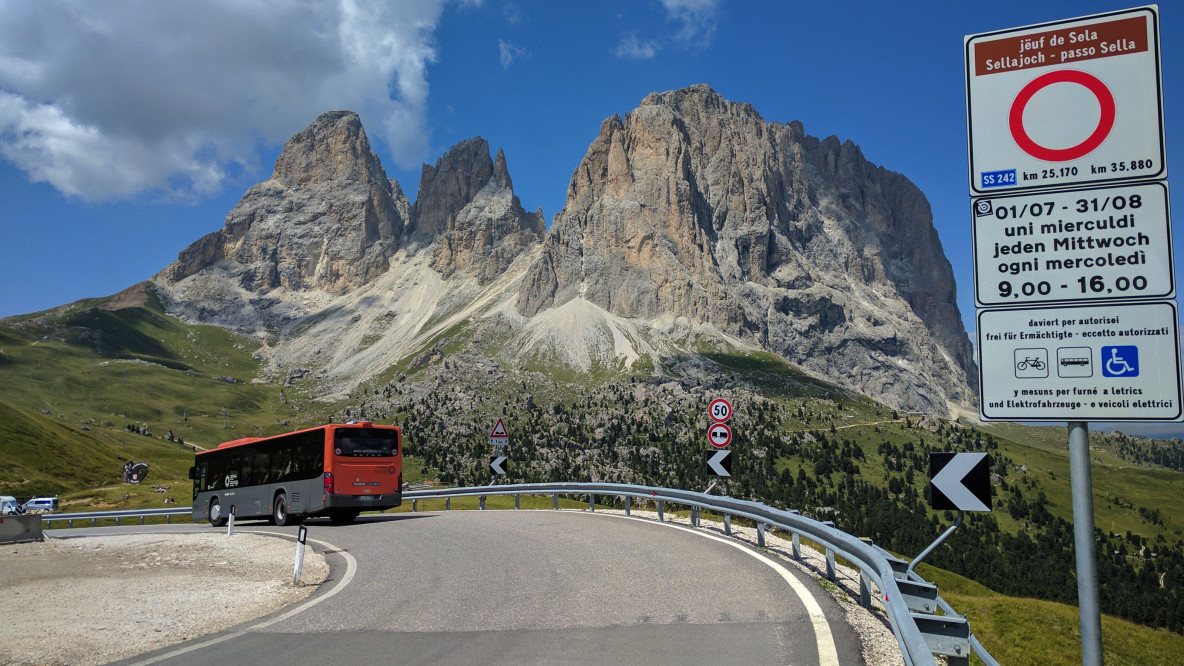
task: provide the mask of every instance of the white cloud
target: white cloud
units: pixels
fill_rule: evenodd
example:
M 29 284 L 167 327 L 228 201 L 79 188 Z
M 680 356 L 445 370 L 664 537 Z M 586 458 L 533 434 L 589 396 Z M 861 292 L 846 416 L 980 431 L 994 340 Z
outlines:
M 499 39 L 499 61 L 504 70 L 507 68 L 516 60 L 524 57 L 528 58 L 530 54 L 525 48 L 509 42 Z
M 680 27 L 675 37 L 677 41 L 688 47 L 705 45 L 710 43 L 714 35 L 719 7 L 719 0 L 660 0 L 667 11 L 668 18 L 679 23 Z
M 0 3 L 0 156 L 21 168 L 32 180 L 47 182 L 66 194 L 92 200 L 126 198 L 148 190 L 171 196 L 201 195 L 219 190 L 231 165 L 253 165 L 259 143 L 279 144 L 328 109 L 351 109 L 360 113 L 372 136 L 382 135 L 399 165 L 412 168 L 427 157 L 426 112 L 429 89 L 426 68 L 435 58 L 433 36 L 446 0 L 294 2 L 283 0 L 207 0 L 201 4 L 130 0 L 112 4 L 45 0 L 35 3 Z
M 658 47 L 653 41 L 642 41 L 633 33 L 628 33 L 621 41 L 614 50 L 615 56 L 638 60 L 645 60 L 652 59 L 656 54 Z

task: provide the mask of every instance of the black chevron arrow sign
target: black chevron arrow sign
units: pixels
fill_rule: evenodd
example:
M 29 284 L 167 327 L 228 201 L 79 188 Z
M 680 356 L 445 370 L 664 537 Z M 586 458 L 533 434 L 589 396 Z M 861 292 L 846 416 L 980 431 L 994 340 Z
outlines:
M 977 512 L 991 512 L 989 457 L 987 453 L 934 453 L 930 454 L 931 497 L 930 504 L 935 510 L 953 510 Z

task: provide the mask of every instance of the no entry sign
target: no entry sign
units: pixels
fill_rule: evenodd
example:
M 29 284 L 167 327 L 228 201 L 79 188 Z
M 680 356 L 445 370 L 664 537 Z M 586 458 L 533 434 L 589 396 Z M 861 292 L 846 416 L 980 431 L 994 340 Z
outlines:
M 975 194 L 1060 187 L 1075 184 L 1166 178 L 1157 8 L 1143 8 L 965 37 L 965 48 L 971 189 Z

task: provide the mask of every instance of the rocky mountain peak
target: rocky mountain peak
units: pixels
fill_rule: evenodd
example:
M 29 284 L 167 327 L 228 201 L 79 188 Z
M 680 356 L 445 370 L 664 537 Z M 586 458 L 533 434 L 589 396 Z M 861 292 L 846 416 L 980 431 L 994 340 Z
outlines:
M 396 182 L 388 179 L 378 157 L 373 153 L 357 113 L 336 110 L 322 115 L 285 144 L 271 178 L 250 188 L 226 217 L 224 228 L 205 236 L 181 252 L 176 260 L 154 278 L 181 306 L 195 309 L 198 317 L 231 322 L 267 320 L 257 309 L 268 300 L 258 298 L 276 290 L 342 293 L 372 281 L 389 268 L 389 258 L 398 249 L 406 227 L 409 203 Z
M 427 244 L 443 231 L 447 230 L 458 212 L 472 201 L 488 183 L 494 171 L 494 165 L 489 153 L 489 143 L 483 138 L 478 136 L 456 144 L 437 160 L 434 166 L 424 164 L 413 214 L 414 222 L 412 237 Z
M 565 208 L 555 220 L 540 257 L 522 281 L 518 312 L 529 317 L 580 297 L 619 317 L 657 320 L 674 315 L 750 341 L 813 372 L 870 395 L 882 395 L 893 404 L 943 412 L 947 403 L 972 404 L 973 357 L 954 299 L 953 274 L 936 234 L 926 199 L 908 179 L 867 162 L 855 143 L 806 136 L 800 123 L 768 123 L 749 105 L 730 102 L 705 85 L 697 86 L 648 95 L 630 115 L 606 119 L 570 183 Z
M 301 187 L 324 182 L 337 181 L 370 183 L 387 179 L 379 159 L 372 151 L 358 115 L 351 111 L 331 111 L 321 115 L 306 128 L 293 136 L 285 145 L 275 164 L 272 178 L 287 187 Z
M 514 191 L 504 151 L 499 149 L 495 158 L 490 158 L 488 142 L 479 136 L 455 145 L 432 166 L 424 164 L 420 187 L 415 206 L 413 240 L 425 244 L 434 242 L 436 247 L 431 266 L 446 277 L 458 271 L 473 273 L 482 284 L 500 275 L 519 254 L 542 240 L 545 230 L 542 212 L 526 213 Z

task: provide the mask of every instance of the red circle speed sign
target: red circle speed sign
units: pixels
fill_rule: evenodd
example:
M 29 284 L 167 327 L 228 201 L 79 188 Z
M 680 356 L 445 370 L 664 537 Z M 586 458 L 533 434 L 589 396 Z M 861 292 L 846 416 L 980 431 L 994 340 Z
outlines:
M 721 449 L 727 447 L 730 443 L 732 439 L 732 433 L 729 427 L 722 423 L 716 423 L 709 427 L 708 433 L 710 442 L 713 447 Z
M 712 400 L 709 406 L 709 416 L 715 423 L 723 423 L 729 420 L 732 413 L 732 408 L 730 404 L 727 400 L 721 398 Z
M 1085 156 L 1102 144 L 1114 126 L 1116 111 L 1114 98 L 1108 87 L 1099 79 L 1085 72 L 1074 70 L 1056 70 L 1038 77 L 1026 85 L 1015 98 L 1009 113 L 1009 125 L 1011 133 L 1017 144 L 1024 152 L 1038 159 L 1055 162 L 1069 161 Z M 1023 115 L 1027 105 L 1035 94 L 1050 85 L 1063 82 L 1075 83 L 1085 87 L 1096 97 L 1100 107 L 1099 123 L 1090 136 L 1077 145 L 1062 149 L 1053 149 L 1040 145 L 1029 136 L 1023 124 Z

